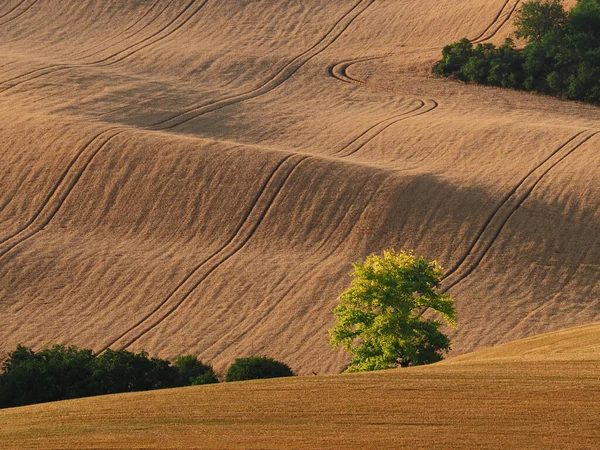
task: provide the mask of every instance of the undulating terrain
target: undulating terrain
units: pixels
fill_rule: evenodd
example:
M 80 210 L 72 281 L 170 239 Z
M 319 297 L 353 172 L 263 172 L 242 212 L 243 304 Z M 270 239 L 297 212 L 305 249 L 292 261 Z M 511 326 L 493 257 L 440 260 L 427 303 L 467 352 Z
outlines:
M 95 349 L 143 349 L 162 358 L 192 352 L 221 372 L 234 357 L 263 353 L 286 362 L 300 374 L 339 372 L 348 357 L 329 348 L 327 334 L 337 296 L 349 283 L 350 263 L 385 248 L 409 249 L 438 261 L 448 270 L 444 285 L 457 303 L 458 329 L 451 331 L 454 355 L 533 335 L 600 320 L 600 108 L 512 91 L 464 85 L 429 75 L 443 45 L 466 36 L 478 42 L 500 42 L 511 33 L 516 0 L 85 0 L 4 0 L 0 5 L 0 352 L 10 351 L 19 343 L 38 348 L 61 342 Z M 432 371 L 418 385 L 437 382 L 437 371 Z M 340 386 L 362 379 L 358 376 L 335 380 Z M 398 376 L 409 383 L 417 370 Z M 289 383 L 304 386 L 311 392 L 309 379 Z M 438 370 L 453 377 L 453 365 Z M 547 363 L 530 370 L 542 375 Z
M 595 449 L 600 439 L 600 393 L 598 381 L 600 370 L 600 325 L 594 324 L 565 330 L 502 345 L 428 366 L 359 374 L 265 380 L 107 396 L 37 405 L 0 411 L 0 441 L 8 448 L 177 448 L 244 448 L 277 449 L 283 448 L 498 449 Z

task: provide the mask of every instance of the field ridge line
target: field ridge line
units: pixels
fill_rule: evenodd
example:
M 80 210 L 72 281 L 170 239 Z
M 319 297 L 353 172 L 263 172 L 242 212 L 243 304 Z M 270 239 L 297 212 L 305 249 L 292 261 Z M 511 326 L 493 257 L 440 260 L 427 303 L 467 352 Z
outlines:
M 308 62 L 331 46 L 365 10 L 373 4 L 375 0 L 360 0 L 339 19 L 334 24 L 327 33 L 322 36 L 319 41 L 306 50 L 289 61 L 271 77 L 256 87 L 248 91 L 190 108 L 172 117 L 148 126 L 148 128 L 158 130 L 168 130 L 188 122 L 200 116 L 226 107 L 235 104 L 267 94 L 281 85 L 291 77 Z

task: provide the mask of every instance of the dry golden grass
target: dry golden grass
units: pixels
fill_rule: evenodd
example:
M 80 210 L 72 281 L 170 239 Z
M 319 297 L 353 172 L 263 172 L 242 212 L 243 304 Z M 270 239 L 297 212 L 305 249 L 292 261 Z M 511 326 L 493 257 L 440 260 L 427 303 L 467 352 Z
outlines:
M 593 449 L 600 440 L 600 323 L 515 342 L 425 367 L 371 373 L 257 381 L 108 396 L 38 405 L 0 411 L 0 440 L 5 448 L 394 448 L 452 449 L 456 448 L 513 449 Z
M 142 349 L 169 359 L 179 352 L 195 353 L 221 371 L 235 357 L 261 352 L 286 361 L 301 374 L 337 372 L 348 360 L 328 347 L 326 330 L 332 325 L 334 300 L 348 282 L 349 263 L 389 247 L 410 249 L 439 261 L 450 273 L 445 285 L 456 300 L 460 327 L 452 334 L 455 355 L 543 332 L 600 320 L 600 182 L 599 108 L 521 93 L 459 84 L 428 75 L 443 45 L 464 36 L 498 42 L 511 32 L 511 13 L 519 2 L 502 0 L 279 0 L 275 1 L 151 0 L 8 0 L 0 3 L 0 352 L 21 343 L 38 348 L 60 342 L 95 348 Z

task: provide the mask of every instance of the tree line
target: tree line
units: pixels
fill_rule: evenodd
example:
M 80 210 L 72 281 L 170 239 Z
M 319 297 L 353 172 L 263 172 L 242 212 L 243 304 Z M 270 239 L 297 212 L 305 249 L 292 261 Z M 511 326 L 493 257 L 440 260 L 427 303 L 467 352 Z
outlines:
M 97 355 L 90 349 L 79 349 L 73 346 L 56 345 L 50 348 L 36 352 L 20 344 L 2 364 L 2 372 L 0 376 L 0 408 L 12 407 L 68 399 L 108 394 L 218 383 L 219 379 L 211 366 L 203 363 L 192 355 L 179 355 L 173 362 L 163 359 L 151 357 L 144 351 L 136 352 L 107 350 Z M 265 378 L 270 378 L 295 375 L 286 364 L 264 356 L 253 356 L 245 358 L 238 358 L 230 366 L 225 376 L 226 382 Z
M 535 0 L 523 4 L 517 14 L 515 22 L 516 29 L 515 38 L 525 40 L 525 47 L 519 50 L 512 39 L 508 38 L 503 45 L 498 47 L 490 43 L 474 45 L 466 38 L 444 47 L 441 60 L 436 63 L 433 70 L 436 74 L 472 83 L 537 92 L 568 99 L 600 104 L 600 0 L 579 0 L 570 11 L 566 10 L 561 0 Z

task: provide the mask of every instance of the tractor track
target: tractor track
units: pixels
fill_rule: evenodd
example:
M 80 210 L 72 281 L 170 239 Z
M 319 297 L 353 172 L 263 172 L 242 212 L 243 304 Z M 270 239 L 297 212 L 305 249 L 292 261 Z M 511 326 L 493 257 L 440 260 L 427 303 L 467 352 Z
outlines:
M 301 68 L 314 58 L 329 48 L 350 26 L 355 20 L 373 4 L 376 0 L 360 0 L 338 20 L 320 40 L 307 50 L 297 56 L 280 69 L 270 78 L 259 86 L 249 91 L 188 109 L 168 119 L 152 124 L 147 128 L 158 130 L 168 130 L 186 123 L 202 115 L 248 100 L 267 94 L 281 85 L 289 79 Z
M 6 24 L 16 19 L 21 16 L 32 8 L 33 6 L 37 4 L 39 0 L 33 0 L 29 5 L 24 8 L 16 15 L 1 23 L 0 22 L 0 26 L 4 26 Z M 20 3 L 5 15 L 4 17 L 8 15 L 21 6 L 21 5 L 26 2 L 24 1 Z
M 446 292 L 467 278 L 478 266 L 493 245 L 512 216 L 529 196 L 545 176 L 557 165 L 600 132 L 587 130 L 578 133 L 556 149 L 553 153 L 536 166 L 505 196 L 499 205 L 488 218 L 474 239 L 467 252 L 444 276 L 442 292 Z
M 514 0 L 514 4 L 509 3 L 513 0 L 507 0 L 503 7 L 494 20 L 486 30 L 475 38 L 471 39 L 471 42 L 475 44 L 479 44 L 484 42 L 495 37 L 500 30 L 510 21 L 518 7 L 520 0 Z
M 198 6 L 184 19 L 165 34 L 154 40 L 153 39 L 165 31 L 181 18 L 198 0 L 191 0 L 179 14 L 160 29 L 149 36 L 111 55 L 99 60 L 87 63 L 73 64 L 59 64 L 37 69 L 3 81 L 0 86 L 15 81 L 16 82 L 0 90 L 0 94 L 14 88 L 47 75 L 61 71 L 71 69 L 95 67 L 106 68 L 122 61 L 132 56 L 140 51 L 169 37 L 180 29 L 192 19 L 208 2 L 208 0 L 202 0 Z M 30 75 L 34 75 L 29 78 L 23 80 L 22 77 L 27 77 Z
M 139 24 L 160 4 L 162 0 L 155 0 L 151 7 L 138 19 L 133 21 L 130 25 L 116 34 L 87 48 L 76 53 L 75 56 L 84 57 L 90 57 L 102 52 L 102 50 L 98 52 L 89 54 L 84 53 L 88 52 L 103 46 L 109 42 L 113 41 L 119 38 Z M 131 33 L 115 43 L 108 45 L 107 49 L 118 44 L 138 34 L 149 26 L 171 5 L 174 0 L 170 0 L 158 14 L 138 30 Z
M 0 19 L 1 19 L 7 16 L 22 5 L 22 4 L 26 2 L 28 0 L 22 0 L 19 2 L 14 6 L 6 12 L 4 14 L 0 15 Z
M 391 126 L 399 122 L 428 113 L 436 109 L 439 105 L 437 101 L 430 99 L 416 99 L 420 104 L 418 107 L 411 110 L 383 120 L 373 125 L 346 145 L 333 154 L 340 157 L 347 157 L 353 155 Z M 358 63 L 380 59 L 385 56 L 374 56 L 339 62 L 328 67 L 327 71 L 330 76 L 342 82 L 363 87 L 371 87 L 375 89 L 396 93 L 391 89 L 357 79 L 349 75 L 347 71 L 353 65 Z
M 249 209 L 247 210 L 232 236 L 207 258 L 195 267 L 176 287 L 169 295 L 150 312 L 106 346 L 104 350 L 124 341 L 119 345 L 119 349 L 126 349 L 173 314 L 189 297 L 205 279 L 242 249 L 251 238 L 271 209 L 287 182 L 303 161 L 309 160 L 310 156 L 295 154 L 290 154 L 285 157 L 277 164 L 258 191 Z
M 18 231 L 10 235 L 0 243 L 0 260 L 12 250 L 41 231 L 55 216 L 61 208 L 88 167 L 99 152 L 103 149 L 117 136 L 127 130 L 123 128 L 112 128 L 98 133 L 85 144 L 65 169 L 57 182 L 48 194 L 42 204 L 26 224 Z
M 280 304 L 287 296 L 310 273 L 312 269 L 308 269 L 293 282 L 291 286 L 286 289 L 283 294 L 279 296 L 279 300 L 275 301 L 270 307 L 265 309 L 258 319 L 251 324 L 245 327 L 235 339 L 228 341 L 228 346 L 232 346 L 241 341 L 255 326 L 255 324 L 260 323 L 270 315 Z M 371 193 L 363 208 L 358 220 L 346 231 L 341 239 L 338 239 L 334 247 L 327 252 L 312 266 L 318 267 L 338 251 L 341 246 L 351 234 L 356 224 L 360 219 L 369 205 L 385 185 L 385 178 L 377 189 Z M 346 211 L 333 230 L 323 240 L 321 244 L 315 251 L 315 253 L 320 251 L 329 240 L 336 232 L 349 215 L 360 193 L 363 189 L 376 175 L 372 175 L 368 180 L 364 182 L 360 189 L 357 190 L 351 205 Z M 225 340 L 234 333 L 233 329 L 201 351 L 204 355 L 213 348 L 220 342 Z M 260 304 L 255 310 L 259 311 L 263 310 Z M 228 310 L 222 312 L 222 314 L 227 314 Z M 237 324 L 235 329 L 237 331 Z

